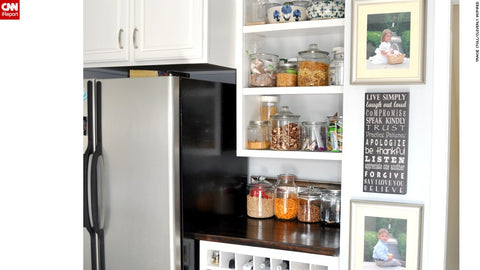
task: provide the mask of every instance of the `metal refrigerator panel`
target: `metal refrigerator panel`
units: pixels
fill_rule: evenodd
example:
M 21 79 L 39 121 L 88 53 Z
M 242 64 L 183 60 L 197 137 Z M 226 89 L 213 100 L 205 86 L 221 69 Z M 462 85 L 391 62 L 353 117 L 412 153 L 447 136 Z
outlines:
M 159 77 L 157 78 L 115 79 L 102 81 L 102 108 L 103 166 L 104 174 L 102 179 L 100 217 L 105 233 L 105 261 L 106 269 L 125 270 L 137 269 L 141 270 L 156 269 L 181 269 L 179 199 L 179 97 L 178 77 Z

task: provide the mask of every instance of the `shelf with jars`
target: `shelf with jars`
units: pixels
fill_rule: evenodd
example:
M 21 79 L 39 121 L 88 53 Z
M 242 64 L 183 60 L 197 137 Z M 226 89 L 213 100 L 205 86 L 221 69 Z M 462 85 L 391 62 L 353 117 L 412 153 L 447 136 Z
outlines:
M 319 146 L 318 141 L 308 146 L 300 137 L 303 122 L 327 122 L 329 117 L 336 115 L 341 116 L 343 111 L 343 61 L 341 65 L 341 72 L 333 72 L 338 59 L 343 60 L 343 54 L 345 19 L 335 17 L 318 19 L 320 15 L 308 15 L 316 18 L 302 17 L 297 21 L 281 22 L 288 17 L 277 18 L 278 23 L 272 19 L 270 13 L 276 10 L 281 13 L 289 11 L 293 17 L 297 8 L 303 14 L 306 10 L 314 11 L 321 1 L 296 1 L 290 2 L 245 0 L 236 7 L 244 10 L 244 18 L 237 26 L 240 42 L 237 51 L 238 72 L 237 77 L 237 90 L 239 95 L 237 117 L 237 155 L 251 157 L 305 159 L 335 161 L 342 161 L 342 151 L 333 152 Z M 298 146 L 286 149 L 274 148 L 261 144 L 263 148 L 251 148 L 248 140 L 252 122 L 266 121 L 268 125 L 266 139 L 271 140 L 272 130 L 270 119 L 261 119 L 260 109 L 264 96 L 276 96 L 278 100 L 277 109 L 287 106 L 292 113 L 299 116 L 294 124 L 298 126 Z M 325 140 L 327 134 L 323 132 L 316 137 Z M 342 54 L 341 58 L 335 57 L 340 50 Z M 263 9 L 264 11 L 249 13 Z M 261 15 L 267 13 L 267 18 Z M 292 7 L 284 8 L 287 4 Z

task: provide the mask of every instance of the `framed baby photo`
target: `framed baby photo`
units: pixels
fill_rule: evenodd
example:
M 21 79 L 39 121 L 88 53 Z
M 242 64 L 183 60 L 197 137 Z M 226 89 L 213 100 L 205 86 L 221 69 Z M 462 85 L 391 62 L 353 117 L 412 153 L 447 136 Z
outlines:
M 373 201 L 353 200 L 351 202 L 350 243 L 350 255 L 349 262 L 351 270 L 392 269 L 398 270 L 402 269 L 415 270 L 421 270 L 422 231 L 423 221 L 423 205 Z
M 408 84 L 424 83 L 425 71 L 425 55 L 424 51 L 425 35 L 425 7 L 424 0 L 352 0 L 352 41 L 351 84 Z

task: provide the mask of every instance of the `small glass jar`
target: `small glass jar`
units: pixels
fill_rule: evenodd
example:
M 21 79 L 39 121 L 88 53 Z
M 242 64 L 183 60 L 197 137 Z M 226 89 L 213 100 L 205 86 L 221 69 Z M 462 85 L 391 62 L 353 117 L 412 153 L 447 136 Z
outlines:
M 304 51 L 300 51 L 298 54 L 298 73 L 297 86 L 329 86 L 329 53 L 324 51 L 319 50 L 317 44 L 311 44 L 308 50 Z
M 304 121 L 302 122 L 301 143 L 301 150 L 306 151 L 325 151 L 325 130 L 326 122 Z
M 214 265 L 219 265 L 220 260 L 219 257 L 219 251 L 217 250 L 213 250 L 212 253 L 211 260 L 211 264 Z
M 257 180 L 252 180 L 247 186 L 247 216 L 254 218 L 269 218 L 274 216 L 274 206 L 275 186 L 269 182 L 265 180 L 262 176 Z
M 277 55 L 265 53 L 256 53 L 251 55 L 250 56 L 250 72 L 249 83 L 250 87 L 272 87 L 276 86 L 276 78 L 279 59 Z
M 271 117 L 277 113 L 279 97 L 277 96 L 261 96 L 260 99 L 261 103 L 260 112 L 261 120 L 264 121 L 270 121 Z
M 297 84 L 297 67 L 296 63 L 290 63 L 286 62 L 288 63 L 280 63 L 277 74 L 277 87 L 295 87 Z
M 330 65 L 330 84 L 333 85 L 342 85 L 344 84 L 343 80 L 344 76 L 344 48 L 342 47 L 335 47 L 333 50 L 334 57 L 333 60 Z
M 299 221 L 309 223 L 320 222 L 321 218 L 321 207 L 322 199 L 320 190 L 310 187 L 303 191 L 298 194 L 298 209 L 297 218 Z
M 327 143 L 327 151 L 332 152 L 342 152 L 343 146 L 343 118 L 344 117 L 335 115 L 333 116 L 327 117 L 327 125 L 328 125 L 326 129 L 327 135 L 326 133 Z
M 270 137 L 270 149 L 275 150 L 298 150 L 300 146 L 300 128 L 298 124 L 300 116 L 296 115 L 289 111 L 289 106 L 283 106 L 281 110 L 276 114 L 271 117 L 269 129 Z
M 269 147 L 268 121 L 250 121 L 247 130 L 247 148 L 255 150 L 268 149 Z
M 325 189 L 322 195 L 321 218 L 322 223 L 326 225 L 331 225 L 338 226 L 340 225 L 341 205 L 341 191 L 337 190 Z
M 297 188 L 295 182 L 296 176 L 292 174 L 280 174 L 277 178 L 277 182 L 275 192 L 275 204 L 274 208 L 275 212 L 275 217 L 282 220 L 292 220 L 296 218 L 298 209 L 297 192 Z
M 265 24 L 266 22 L 266 15 L 265 17 L 266 9 L 266 0 L 248 0 L 247 3 L 246 21 L 246 25 L 250 25 Z

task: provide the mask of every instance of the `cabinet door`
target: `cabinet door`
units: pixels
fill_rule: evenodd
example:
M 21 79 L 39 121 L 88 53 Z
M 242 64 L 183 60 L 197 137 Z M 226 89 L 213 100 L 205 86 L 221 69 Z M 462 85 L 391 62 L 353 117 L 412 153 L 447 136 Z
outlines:
M 206 1 L 200 0 L 181 0 L 171 1 L 149 0 L 139 0 L 135 2 L 135 20 L 133 32 L 134 59 L 136 62 L 152 60 L 159 61 L 163 63 L 181 63 L 202 62 L 198 60 L 205 57 L 206 53 L 204 52 L 206 37 L 206 33 L 204 21 L 206 14 Z
M 128 8 L 129 0 L 84 0 L 84 63 L 127 61 L 129 54 L 129 40 L 130 32 L 128 26 L 129 19 Z

